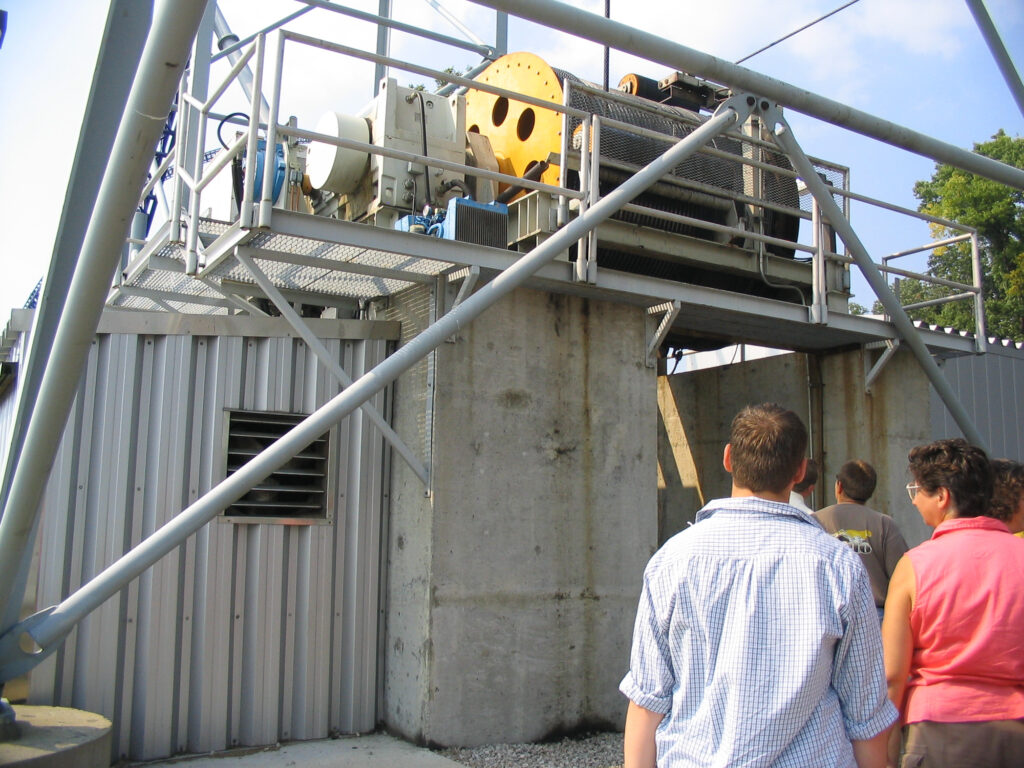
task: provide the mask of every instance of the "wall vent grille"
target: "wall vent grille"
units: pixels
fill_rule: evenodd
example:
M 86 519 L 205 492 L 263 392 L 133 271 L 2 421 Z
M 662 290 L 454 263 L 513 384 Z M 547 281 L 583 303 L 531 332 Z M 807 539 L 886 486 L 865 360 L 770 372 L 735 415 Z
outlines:
M 333 508 L 330 491 L 329 474 L 331 447 L 331 432 L 326 432 L 288 462 L 259 483 L 243 497 L 225 509 L 223 516 L 234 522 L 249 523 L 311 524 L 331 521 Z M 305 418 L 302 414 L 241 411 L 234 410 L 227 413 L 225 448 L 226 467 L 225 476 L 231 475 Z

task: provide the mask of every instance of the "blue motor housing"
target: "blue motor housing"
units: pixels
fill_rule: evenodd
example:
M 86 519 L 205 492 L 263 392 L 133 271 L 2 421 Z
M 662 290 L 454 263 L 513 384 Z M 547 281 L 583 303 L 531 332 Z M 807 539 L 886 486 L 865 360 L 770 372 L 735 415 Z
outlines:
M 483 203 L 467 198 L 454 198 L 449 201 L 447 209 L 441 209 L 425 215 L 409 215 L 401 218 L 394 224 L 397 230 L 431 235 L 440 238 L 504 249 L 508 247 L 508 209 L 506 205 L 494 202 Z
M 278 199 L 286 177 L 287 170 L 285 160 L 283 143 L 276 144 L 272 198 L 275 202 Z M 257 146 L 254 195 L 257 200 L 261 198 L 262 192 L 264 161 L 266 143 L 265 139 L 259 138 Z

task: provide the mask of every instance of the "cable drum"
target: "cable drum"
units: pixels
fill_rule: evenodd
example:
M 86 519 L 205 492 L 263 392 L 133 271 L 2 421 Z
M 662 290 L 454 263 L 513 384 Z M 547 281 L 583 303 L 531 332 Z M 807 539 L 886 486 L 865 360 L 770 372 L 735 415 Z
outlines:
M 479 75 L 478 79 L 505 89 L 561 104 L 564 98 L 562 82 L 570 82 L 569 107 L 663 135 L 675 142 L 688 135 L 709 118 L 696 112 L 616 92 L 615 98 L 570 86 L 587 82 L 568 72 L 552 67 L 534 54 L 520 52 L 501 57 Z M 753 196 L 755 172 L 739 161 L 745 150 L 744 141 L 720 135 L 708 146 L 737 157 L 736 161 L 703 153 L 694 154 L 671 171 L 680 183 L 662 182 L 635 201 L 638 205 L 731 226 L 749 217 L 747 205 L 734 201 L 737 195 Z M 533 165 L 561 152 L 562 115 L 554 110 L 546 110 L 481 91 L 467 93 L 467 127 L 488 137 L 502 172 L 521 177 Z M 601 196 L 610 192 L 634 171 L 662 155 L 672 143 L 604 124 L 600 132 L 601 172 L 599 183 Z M 794 177 L 761 171 L 761 191 L 767 201 L 799 210 L 799 197 Z M 729 239 L 727 235 L 650 216 L 621 211 L 615 218 L 640 225 L 721 242 Z M 766 234 L 794 241 L 799 233 L 799 218 L 757 207 Z M 553 164 L 540 179 L 545 182 L 579 189 L 578 174 L 569 171 L 562 179 L 562 169 Z M 568 119 L 572 147 L 578 151 L 582 142 L 580 118 Z M 782 154 L 761 150 L 761 161 L 787 169 L 789 165 Z M 793 250 L 771 246 L 768 250 L 791 257 Z M 636 106 L 622 102 L 623 98 L 636 100 Z M 746 146 L 747 154 L 753 154 L 752 145 Z

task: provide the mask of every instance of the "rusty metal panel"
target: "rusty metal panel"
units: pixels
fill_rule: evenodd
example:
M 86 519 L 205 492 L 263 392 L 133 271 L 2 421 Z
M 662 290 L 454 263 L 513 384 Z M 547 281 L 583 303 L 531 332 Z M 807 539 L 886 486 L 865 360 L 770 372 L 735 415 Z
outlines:
M 183 752 L 201 752 L 370 730 L 376 725 L 380 541 L 384 495 L 385 444 L 376 429 L 357 412 L 333 429 L 331 472 L 337 513 L 330 525 L 234 524 L 216 519 L 91 615 L 69 637 L 62 648 L 31 673 L 30 702 L 80 707 L 109 716 L 114 722 L 114 759 L 148 760 Z M 53 605 L 222 480 L 225 409 L 310 413 L 339 392 L 339 386 L 299 338 L 265 336 L 146 335 L 119 331 L 97 335 L 44 498 L 37 606 Z M 332 355 L 355 377 L 386 357 L 389 342 L 386 338 L 324 339 Z M 386 389 L 373 402 L 382 410 L 391 394 Z
M 1024 400 L 1024 351 L 1020 344 L 991 342 L 987 351 L 984 355 L 949 358 L 943 364 L 943 370 L 964 407 L 974 420 L 979 431 L 988 441 L 987 448 L 992 456 L 1024 460 L 1024 436 L 1021 429 L 1022 420 L 1021 405 Z M 932 432 L 935 439 L 963 436 L 939 398 L 933 392 L 931 404 Z

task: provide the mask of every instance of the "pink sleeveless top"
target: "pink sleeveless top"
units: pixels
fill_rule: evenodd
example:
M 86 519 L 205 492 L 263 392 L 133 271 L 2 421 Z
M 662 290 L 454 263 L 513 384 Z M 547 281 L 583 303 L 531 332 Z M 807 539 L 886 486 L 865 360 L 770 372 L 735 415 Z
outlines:
M 931 539 L 908 551 L 916 577 L 916 597 L 910 619 L 914 645 L 903 721 L 967 722 L 1024 718 L 1024 540 L 1011 535 L 1005 524 L 992 517 L 948 519 L 936 528 Z

